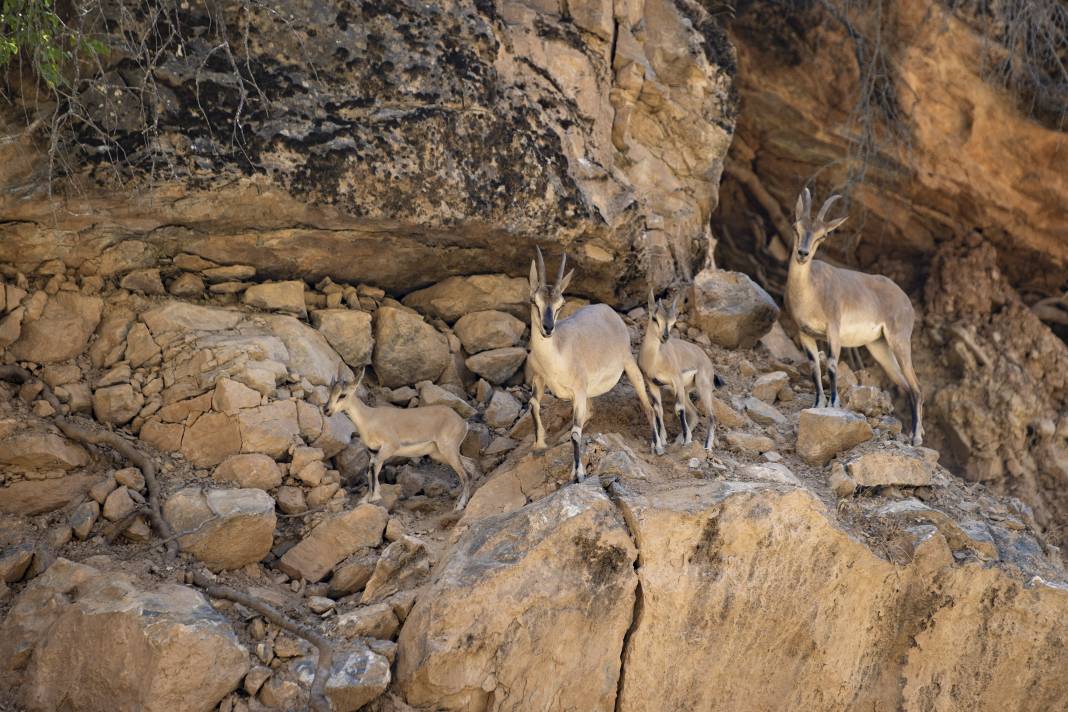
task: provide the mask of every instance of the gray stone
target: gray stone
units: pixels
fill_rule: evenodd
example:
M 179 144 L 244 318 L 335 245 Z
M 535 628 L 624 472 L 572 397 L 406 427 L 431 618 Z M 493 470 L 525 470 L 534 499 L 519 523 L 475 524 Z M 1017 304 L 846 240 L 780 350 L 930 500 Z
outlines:
M 448 364 L 450 353 L 446 337 L 424 321 L 416 314 L 400 308 L 384 306 L 377 311 L 375 319 L 375 342 L 373 358 L 374 370 L 381 384 L 391 388 L 415 383 L 425 380 L 436 381 Z
M 484 414 L 484 418 L 487 425 L 494 428 L 509 428 L 519 417 L 521 406 L 517 399 L 506 391 L 496 389 Z
M 343 309 L 325 309 L 312 312 L 312 323 L 349 366 L 355 369 L 370 364 L 374 346 L 374 339 L 372 333 L 372 318 L 370 314 L 362 311 Z
M 514 375 L 524 363 L 527 355 L 526 349 L 519 347 L 510 347 L 481 352 L 466 359 L 465 363 L 468 369 L 496 385 L 502 384 Z
M 802 411 L 800 415 L 796 448 L 798 455 L 810 465 L 824 465 L 838 453 L 849 449 L 872 438 L 873 431 L 865 418 L 852 412 L 836 408 L 810 408 Z
M 487 350 L 515 346 L 525 332 L 525 324 L 514 316 L 500 311 L 489 310 L 466 314 L 459 319 L 454 326 L 454 331 L 468 354 L 474 354 Z
M 751 348 L 767 333 L 778 318 L 779 309 L 772 298 L 759 286 L 743 273 L 711 269 L 704 269 L 693 280 L 690 320 L 692 325 L 700 329 L 715 344 L 726 348 L 739 349 Z
M 466 401 L 441 387 L 427 381 L 420 384 L 419 391 L 420 405 L 424 406 L 437 405 L 444 405 L 450 408 L 466 420 L 475 414 L 476 410 Z

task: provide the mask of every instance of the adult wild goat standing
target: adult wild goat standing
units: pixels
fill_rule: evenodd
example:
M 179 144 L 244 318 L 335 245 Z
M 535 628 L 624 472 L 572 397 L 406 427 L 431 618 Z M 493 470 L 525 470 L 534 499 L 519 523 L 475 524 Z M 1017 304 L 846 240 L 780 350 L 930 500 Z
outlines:
M 468 430 L 468 423 L 449 407 L 437 405 L 403 409 L 387 405 L 374 407 L 364 404 L 356 392 L 363 377 L 363 372 L 355 384 L 335 383 L 326 408 L 328 416 L 343 411 L 353 423 L 363 444 L 374 453 L 368 471 L 368 501 L 380 501 L 379 475 L 384 463 L 393 458 L 415 458 L 426 456 L 453 469 L 461 480 L 462 492 L 454 508 L 461 511 L 466 505 L 470 494 L 470 482 L 460 448 Z
M 654 414 L 648 399 L 640 369 L 631 351 L 629 333 L 621 317 L 606 304 L 584 306 L 566 319 L 558 319 L 565 302 L 563 295 L 574 274 L 573 270 L 565 275 L 566 255 L 562 257 L 555 287 L 547 283 L 543 257 L 539 248 L 530 270 L 531 330 L 529 362 L 534 391 L 530 403 L 536 429 L 535 449 L 545 449 L 545 432 L 539 408 L 547 386 L 556 397 L 573 402 L 571 438 L 573 446 L 573 477 L 580 482 L 586 477 L 583 460 L 582 429 L 590 415 L 589 399 L 606 393 L 614 387 L 624 372 L 634 388 L 654 434 L 654 447 L 662 448 Z
M 648 323 L 639 354 L 639 365 L 648 380 L 661 441 L 666 440 L 666 426 L 664 420 L 661 387 L 666 386 L 675 395 L 675 407 L 682 429 L 678 442 L 689 444 L 698 418 L 697 412 L 690 400 L 690 393 L 697 394 L 707 415 L 707 429 L 704 446 L 709 451 L 715 444 L 715 424 L 712 400 L 717 379 L 711 359 L 699 346 L 671 336 L 670 332 L 677 319 L 677 296 L 668 308 L 655 298 L 650 289 L 648 303 Z M 664 451 L 659 447 L 657 455 Z
M 837 389 L 837 365 L 842 347 L 866 347 L 896 385 L 907 393 L 912 413 L 912 444 L 922 444 L 923 430 L 922 424 L 923 398 L 911 359 L 911 336 L 915 319 L 914 309 L 907 295 L 889 278 L 836 267 L 812 258 L 829 233 L 846 221 L 846 216 L 830 221 L 825 220 L 829 209 L 840 196 L 832 195 L 822 206 L 814 221 L 811 217 L 811 194 L 806 187 L 799 196 L 796 206 L 795 234 L 786 287 L 786 303 L 800 330 L 800 340 L 811 364 L 817 395 L 816 408 L 828 404 L 822 385 L 817 338 L 828 341 L 830 349 L 828 367 L 831 393 L 829 403 L 833 408 L 839 404 Z

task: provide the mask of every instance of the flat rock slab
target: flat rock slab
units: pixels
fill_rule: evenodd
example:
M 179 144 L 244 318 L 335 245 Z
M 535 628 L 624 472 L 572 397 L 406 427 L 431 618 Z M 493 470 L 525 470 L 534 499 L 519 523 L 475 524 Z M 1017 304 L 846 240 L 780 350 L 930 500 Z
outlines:
M 810 465 L 824 465 L 839 453 L 850 449 L 872 438 L 874 433 L 866 419 L 862 416 L 847 410 L 836 408 L 813 408 L 804 410 L 800 414 L 796 449 L 799 456 Z
M 885 486 L 892 485 L 915 486 L 932 485 L 933 465 L 919 454 L 906 451 L 890 450 L 879 450 L 866 453 L 850 458 L 845 464 L 848 473 L 859 486 Z
M 333 516 L 320 523 L 299 543 L 287 551 L 279 561 L 278 568 L 289 576 L 303 578 L 309 582 L 316 582 L 322 579 L 341 561 L 361 548 L 375 547 L 380 543 L 389 516 L 384 508 L 370 504 L 361 504 L 353 509 Z

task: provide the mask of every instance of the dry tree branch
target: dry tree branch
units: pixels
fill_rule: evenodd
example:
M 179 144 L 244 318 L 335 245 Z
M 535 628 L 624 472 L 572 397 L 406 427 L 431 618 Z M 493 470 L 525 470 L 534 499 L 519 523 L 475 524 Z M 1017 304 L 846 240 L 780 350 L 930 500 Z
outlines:
M 148 514 L 157 533 L 166 543 L 167 560 L 172 561 L 176 558 L 178 551 L 177 543 L 172 540 L 173 532 L 162 515 L 160 503 L 160 493 L 155 462 L 151 458 L 114 432 L 93 429 L 84 419 L 58 415 L 61 411 L 61 405 L 47 384 L 38 381 L 42 387 L 42 395 L 58 413 L 54 418 L 55 424 L 68 438 L 86 444 L 108 446 L 140 469 L 145 479 L 148 496 Z M 2 365 L 0 369 L 0 380 L 24 384 L 38 380 L 27 370 L 17 365 Z
M 324 691 L 333 661 L 334 647 L 331 641 L 315 630 L 292 619 L 261 599 L 231 587 L 214 583 L 202 572 L 198 571 L 193 574 L 193 583 L 212 598 L 227 600 L 237 603 L 264 616 L 267 620 L 314 645 L 318 651 L 318 659 L 315 674 L 309 695 L 310 707 L 317 712 L 330 712 L 331 705 Z

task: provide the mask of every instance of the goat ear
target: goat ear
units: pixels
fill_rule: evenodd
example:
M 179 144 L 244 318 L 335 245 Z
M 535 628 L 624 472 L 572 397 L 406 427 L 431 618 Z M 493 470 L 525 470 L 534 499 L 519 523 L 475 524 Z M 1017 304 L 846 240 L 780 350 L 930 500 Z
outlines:
M 655 305 L 655 300 L 653 290 L 651 285 L 648 290 L 647 307 L 647 311 L 650 318 L 653 316 Z
M 828 234 L 840 226 L 848 219 L 848 215 L 836 219 L 824 224 L 823 229 L 824 235 Z
M 557 293 L 562 296 L 567 288 L 574 274 L 574 270 L 571 270 L 559 281 L 555 288 Z
M 670 313 L 672 317 L 677 316 L 678 310 L 678 294 L 673 295 Z
M 811 195 L 809 190 L 806 186 L 799 195 L 797 201 L 795 208 L 795 218 L 796 222 L 803 223 L 807 221 L 810 216 Z
M 530 295 L 532 299 L 539 289 L 539 281 L 536 261 L 532 259 L 529 277 Z

